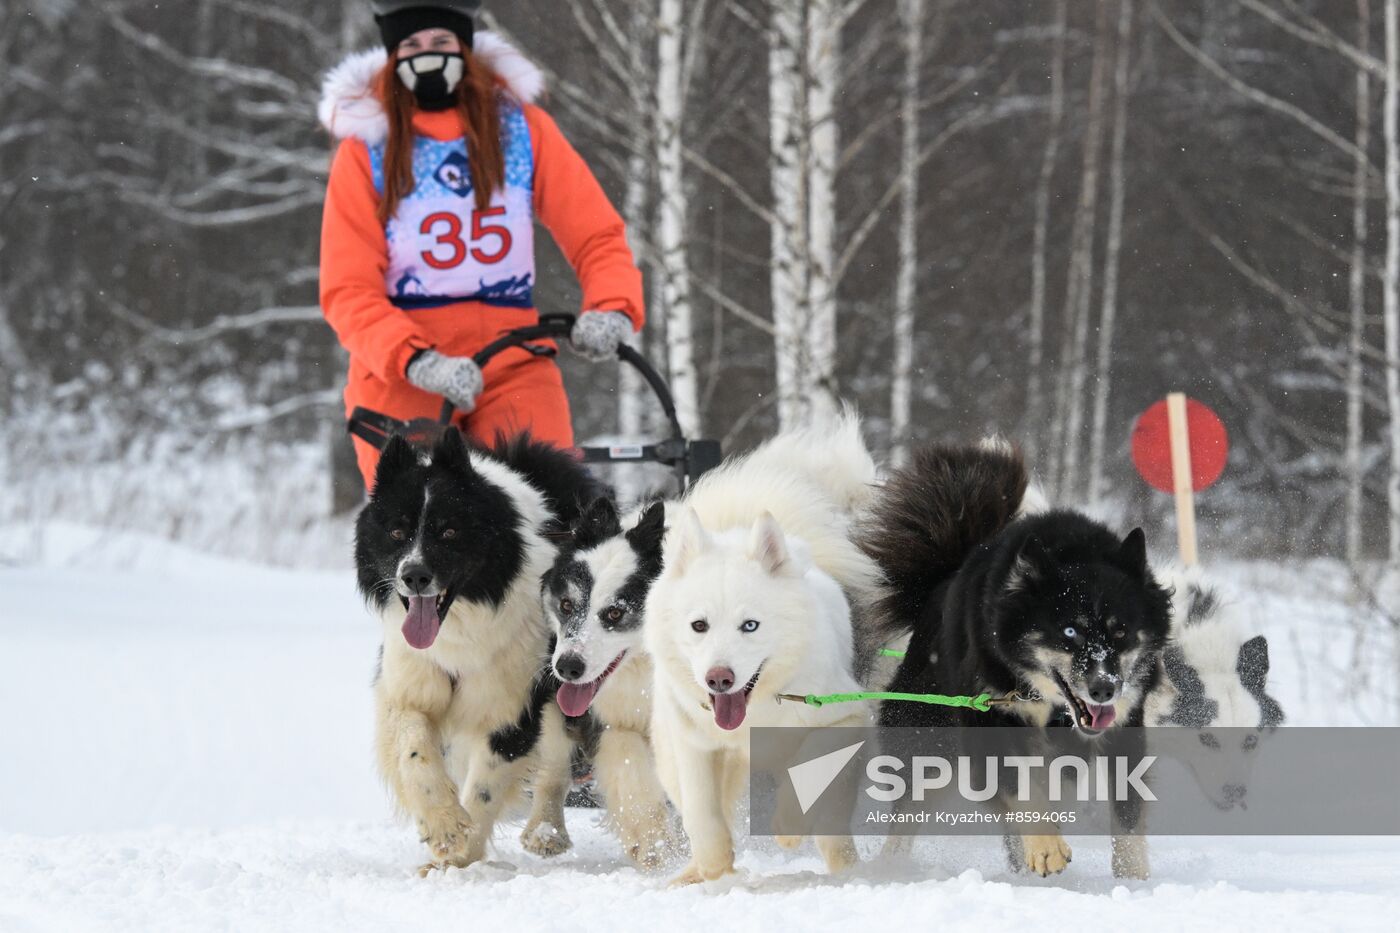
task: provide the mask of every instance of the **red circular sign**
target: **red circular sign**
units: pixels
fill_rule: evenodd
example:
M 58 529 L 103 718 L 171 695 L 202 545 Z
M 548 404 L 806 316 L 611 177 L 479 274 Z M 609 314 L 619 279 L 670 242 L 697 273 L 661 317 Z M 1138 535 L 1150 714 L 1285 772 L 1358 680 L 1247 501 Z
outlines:
M 1192 478 L 1194 491 L 1202 491 L 1216 482 L 1225 468 L 1229 447 L 1228 433 L 1220 418 L 1206 404 L 1187 398 L 1187 415 Z M 1139 417 L 1132 433 L 1131 450 L 1134 465 L 1147 483 L 1159 490 L 1170 493 L 1174 491 L 1167 401 L 1163 400 L 1156 403 Z

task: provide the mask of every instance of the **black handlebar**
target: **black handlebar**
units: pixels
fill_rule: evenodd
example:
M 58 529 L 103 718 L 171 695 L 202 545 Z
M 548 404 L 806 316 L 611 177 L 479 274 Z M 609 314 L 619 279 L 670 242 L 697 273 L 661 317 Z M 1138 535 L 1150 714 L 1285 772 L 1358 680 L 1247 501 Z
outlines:
M 547 314 L 540 316 L 539 323 L 507 332 L 473 356 L 473 361 L 483 369 L 490 360 L 506 350 L 526 346 L 534 341 L 550 339 L 568 339 L 576 319 L 572 314 Z M 665 381 L 653 366 L 634 348 L 623 343 L 618 349 L 618 358 L 638 371 L 648 384 L 660 403 L 670 425 L 673 439 L 683 440 L 684 436 L 677 415 L 673 398 Z M 444 400 L 439 419 L 443 425 L 451 423 L 456 408 L 451 402 Z
M 570 335 L 576 318 L 569 314 L 549 314 L 540 316 L 538 324 L 506 332 L 501 337 L 489 344 L 472 357 L 475 363 L 482 368 L 493 358 L 505 350 L 522 346 L 532 341 L 547 339 L 567 339 Z

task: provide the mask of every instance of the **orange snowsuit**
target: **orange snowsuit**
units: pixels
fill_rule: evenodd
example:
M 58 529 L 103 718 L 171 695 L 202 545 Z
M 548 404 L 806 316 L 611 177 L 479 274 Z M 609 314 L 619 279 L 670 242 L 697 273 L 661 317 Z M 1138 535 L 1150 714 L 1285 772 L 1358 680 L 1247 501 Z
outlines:
M 417 351 L 431 348 L 447 356 L 471 356 L 507 330 L 530 325 L 539 319 L 531 298 L 534 267 L 532 221 L 538 218 L 553 236 L 583 285 L 582 308 L 624 312 L 639 330 L 644 322 L 642 279 L 626 240 L 625 225 L 587 166 L 545 111 L 528 103 L 512 108 L 518 127 L 528 128 L 529 151 L 507 156 L 516 177 L 515 207 L 495 206 L 484 217 L 476 209 L 462 155 L 451 155 L 433 175 L 420 174 L 418 162 L 431 172 L 446 142 L 462 148 L 463 128 L 455 110 L 414 113 L 416 179 L 420 188 L 431 185 L 438 199 L 420 210 L 448 207 L 420 218 L 410 213 L 407 198 L 389 229 L 376 218 L 382 181 L 377 147 L 354 133 L 375 139 L 351 113 L 349 134 L 339 124 L 337 107 L 366 107 L 367 80 L 358 98 L 333 100 L 335 72 L 328 81 L 321 119 L 342 138 L 331 168 L 323 218 L 320 289 L 322 311 L 351 357 L 344 399 L 347 414 L 359 405 L 401 420 L 437 417 L 443 400 L 407 383 L 406 368 Z M 491 440 L 499 430 L 511 435 L 527 429 L 536 437 L 566 448 L 574 445 L 571 419 L 560 371 L 552 358 L 515 348 L 498 355 L 483 368 L 485 387 L 473 412 L 457 416 L 457 424 L 477 439 Z M 380 451 L 355 437 L 358 462 L 367 486 L 371 486 Z M 486 277 L 501 269 L 522 273 L 490 283 Z M 374 58 L 359 64 L 357 75 L 370 75 Z M 498 194 L 492 205 L 508 203 Z

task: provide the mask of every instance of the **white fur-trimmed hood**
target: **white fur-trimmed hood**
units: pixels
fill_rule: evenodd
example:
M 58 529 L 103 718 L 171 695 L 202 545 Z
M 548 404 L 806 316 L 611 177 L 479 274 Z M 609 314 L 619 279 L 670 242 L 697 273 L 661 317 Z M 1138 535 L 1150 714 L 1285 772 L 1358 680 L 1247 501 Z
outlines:
M 380 47 L 352 54 L 331 70 L 323 80 L 318 115 L 323 126 L 337 139 L 357 138 L 372 146 L 384 142 L 388 132 L 388 122 L 381 102 L 374 91 L 373 80 L 387 62 L 387 52 Z M 482 32 L 475 36 L 473 54 L 479 56 L 505 83 L 507 91 L 522 103 L 533 103 L 543 94 L 545 87 L 544 73 L 521 52 L 495 32 Z

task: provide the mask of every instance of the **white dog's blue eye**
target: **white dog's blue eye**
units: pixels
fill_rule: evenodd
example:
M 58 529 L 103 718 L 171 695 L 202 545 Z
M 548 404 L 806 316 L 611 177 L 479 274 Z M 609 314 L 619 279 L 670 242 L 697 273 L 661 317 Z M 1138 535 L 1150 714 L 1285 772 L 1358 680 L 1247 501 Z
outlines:
M 1068 638 L 1072 639 L 1076 638 L 1078 634 L 1076 628 L 1071 626 L 1064 629 L 1064 635 Z
M 755 620 L 746 620 L 740 625 L 740 630 L 745 633 L 751 633 L 755 631 L 759 628 L 760 623 Z
M 697 633 L 704 633 L 708 631 L 709 625 L 705 620 L 696 620 L 691 623 L 691 629 Z

